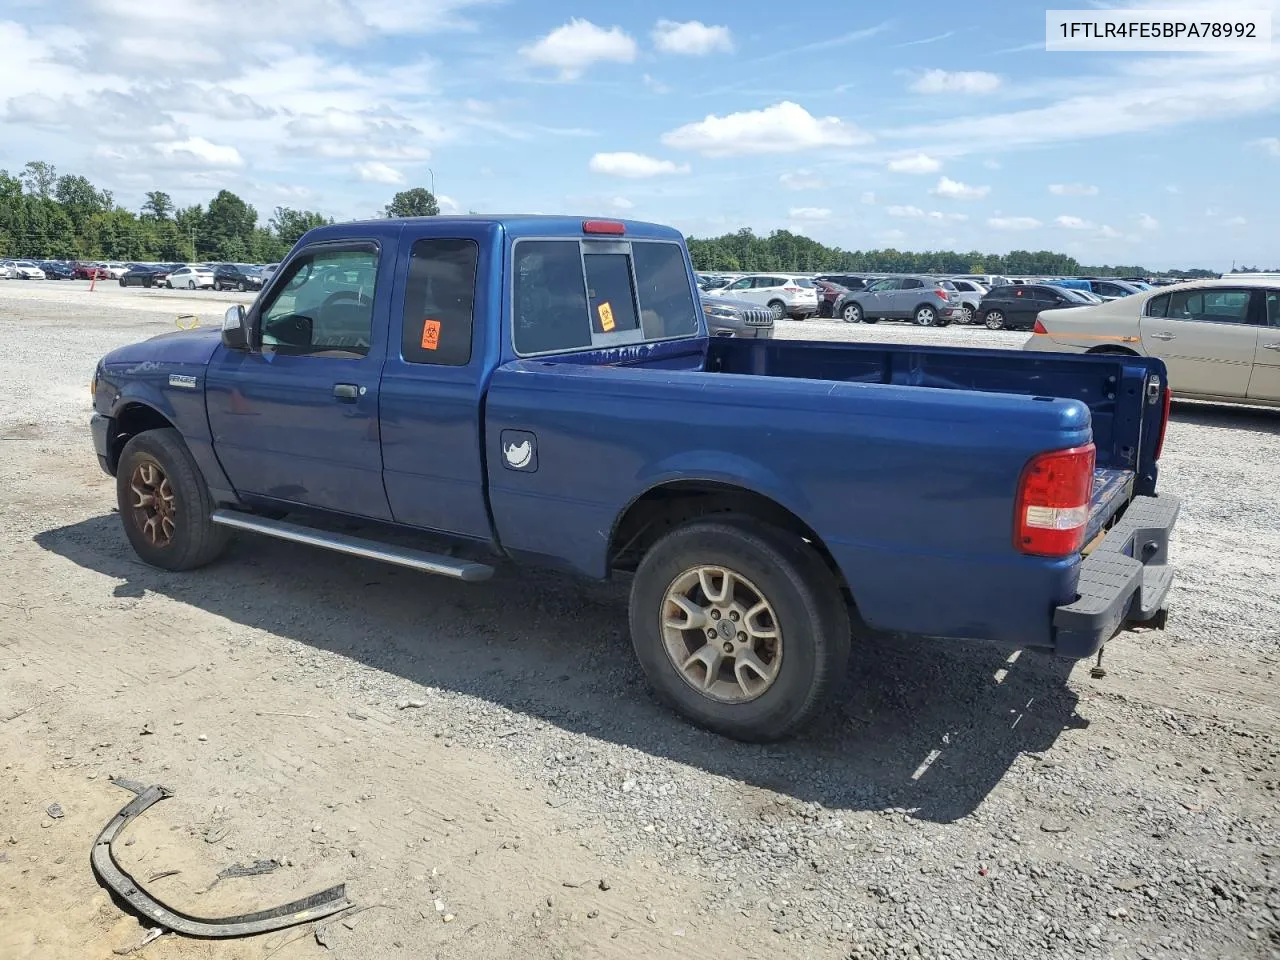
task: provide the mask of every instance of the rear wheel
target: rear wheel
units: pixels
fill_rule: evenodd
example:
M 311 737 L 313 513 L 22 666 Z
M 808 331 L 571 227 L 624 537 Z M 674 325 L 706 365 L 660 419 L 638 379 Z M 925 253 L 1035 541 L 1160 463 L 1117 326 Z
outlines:
M 928 305 L 921 305 L 916 310 L 914 314 L 914 322 L 920 326 L 933 326 L 937 324 L 938 318 L 936 310 L 932 307 Z
M 1002 311 L 998 310 L 992 310 L 987 313 L 983 324 L 990 330 L 1001 330 L 1004 326 L 1004 319 Z
M 777 300 L 772 300 L 767 305 L 775 322 L 781 320 L 785 315 L 786 308 L 784 302 Z
M 173 571 L 194 569 L 210 562 L 222 552 L 228 540 L 227 531 L 209 521 L 214 505 L 199 469 L 178 432 L 171 427 L 143 432 L 130 439 L 121 454 L 116 476 L 118 505 L 126 535 L 138 556 L 147 564 Z
M 958 318 L 958 322 L 962 324 L 972 324 L 974 320 L 974 310 L 972 306 L 968 304 L 962 304 Z
M 239 281 L 236 285 L 236 290 L 239 292 L 243 292 L 246 290 L 246 286 L 243 281 Z
M 842 319 L 847 323 L 859 323 L 863 321 L 863 312 L 861 307 L 856 303 L 848 303 L 843 307 L 842 314 Z
M 192 291 L 196 290 L 197 285 L 194 279 L 188 281 L 187 288 Z
M 697 521 L 668 533 L 646 553 L 635 574 L 631 592 L 630 629 L 637 657 L 658 698 L 693 722 L 728 737 L 755 743 L 786 738 L 813 719 L 845 672 L 850 648 L 850 624 L 838 583 L 810 545 L 753 520 Z

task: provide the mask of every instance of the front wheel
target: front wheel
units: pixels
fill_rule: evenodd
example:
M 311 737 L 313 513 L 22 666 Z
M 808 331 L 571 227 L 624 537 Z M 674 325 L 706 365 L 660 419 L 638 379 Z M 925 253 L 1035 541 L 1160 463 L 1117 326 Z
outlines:
M 239 281 L 236 285 L 236 291 L 242 293 L 246 291 L 246 286 L 243 281 Z
M 784 302 L 775 300 L 768 303 L 767 305 L 775 322 L 780 321 L 785 315 L 786 308 Z
M 965 325 L 972 324 L 974 320 L 974 310 L 972 306 L 968 304 L 963 304 L 960 309 L 960 313 L 958 318 L 958 322 Z
M 844 674 L 850 652 L 850 623 L 838 583 L 813 548 L 796 537 L 746 518 L 692 523 L 668 533 L 646 553 L 634 576 L 630 602 L 630 627 L 634 649 L 651 687 L 662 701 L 698 725 L 734 739 L 765 743 L 790 736 L 813 719 Z
M 213 524 L 210 519 L 214 504 L 198 467 L 177 430 L 165 428 L 143 432 L 130 439 L 122 452 L 116 473 L 118 506 L 126 535 L 139 558 L 153 566 L 172 571 L 190 570 L 208 564 L 222 552 L 228 540 L 227 530 Z
M 1001 330 L 1004 326 L 1004 318 L 1001 310 L 991 310 L 986 315 L 984 323 L 987 329 L 994 330 Z
M 861 307 L 856 303 L 847 303 L 842 310 L 842 319 L 847 323 L 859 323 L 863 321 L 863 312 Z
M 187 286 L 188 290 L 193 291 L 197 289 L 197 283 L 193 280 L 189 280 Z

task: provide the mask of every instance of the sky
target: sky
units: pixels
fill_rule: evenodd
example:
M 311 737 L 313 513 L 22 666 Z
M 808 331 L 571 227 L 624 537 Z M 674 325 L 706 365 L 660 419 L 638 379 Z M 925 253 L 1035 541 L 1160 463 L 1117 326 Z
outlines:
M 1143 264 L 1150 267 L 1280 265 L 1280 53 L 1046 53 L 1044 9 L 1018 0 L 973 0 L 962 9 L 942 0 L 858 6 L 843 0 L 635 0 L 627 4 L 580 0 L 269 0 L 0 0 L 0 167 L 14 173 L 33 158 L 85 175 L 135 210 L 148 190 L 165 190 L 184 206 L 229 188 L 255 205 L 264 223 L 275 205 L 316 210 L 342 220 L 375 215 L 399 189 L 434 186 L 444 212 L 524 212 L 609 215 L 668 223 L 694 236 L 785 228 L 846 249 L 1052 249 L 1089 263 Z M 1124 6 L 1205 10 L 1216 1 L 1145 0 Z M 1271 10 L 1280 32 L 1280 0 L 1253 0 L 1247 6 Z

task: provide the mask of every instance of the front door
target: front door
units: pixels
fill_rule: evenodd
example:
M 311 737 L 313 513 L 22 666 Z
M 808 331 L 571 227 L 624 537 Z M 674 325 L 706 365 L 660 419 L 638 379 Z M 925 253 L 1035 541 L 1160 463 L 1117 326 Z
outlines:
M 381 371 L 386 349 L 393 251 L 367 241 L 316 244 L 301 251 L 282 269 L 281 279 L 249 314 L 256 342 L 250 352 L 218 348 L 207 371 L 206 398 L 215 451 L 235 490 L 242 495 L 380 519 L 391 519 L 382 479 L 378 397 Z
M 888 311 L 892 309 L 892 298 L 900 283 L 897 279 L 887 278 L 875 282 L 868 286 L 867 292 L 859 295 L 857 299 L 864 309 L 864 316 L 874 318 L 886 317 L 891 315 Z
M 754 302 L 760 299 L 752 294 L 753 277 L 745 277 L 737 280 L 730 284 L 725 288 L 724 295 L 732 299 L 739 299 Z
M 1140 320 L 1140 331 L 1144 351 L 1163 360 L 1168 368 L 1170 385 L 1175 395 L 1246 397 L 1259 336 L 1258 318 L 1263 306 L 1260 301 L 1256 310 L 1251 304 L 1255 291 L 1238 288 L 1202 288 L 1174 292 L 1150 299 Z
M 1271 402 L 1280 402 L 1280 291 L 1268 290 L 1263 293 L 1265 301 L 1265 315 L 1266 325 L 1259 327 L 1254 364 L 1247 394 L 1249 398 Z

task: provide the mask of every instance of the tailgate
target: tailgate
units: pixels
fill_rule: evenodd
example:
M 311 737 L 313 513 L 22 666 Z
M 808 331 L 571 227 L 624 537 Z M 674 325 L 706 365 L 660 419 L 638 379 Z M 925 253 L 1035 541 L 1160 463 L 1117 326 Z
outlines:
M 1084 540 L 1086 546 L 1083 552 L 1088 553 L 1095 544 L 1095 540 L 1133 497 L 1135 474 L 1130 470 L 1100 468 L 1095 470 L 1088 523 Z

